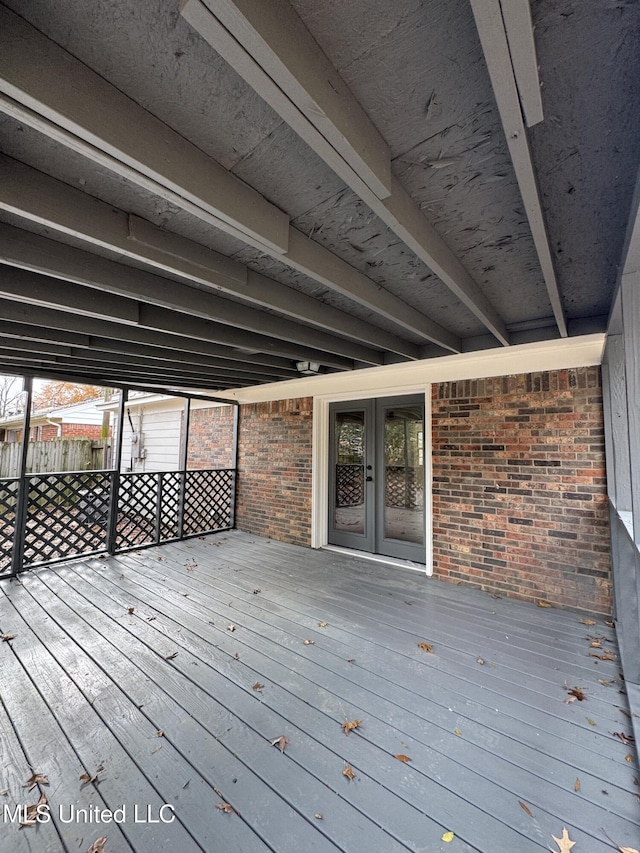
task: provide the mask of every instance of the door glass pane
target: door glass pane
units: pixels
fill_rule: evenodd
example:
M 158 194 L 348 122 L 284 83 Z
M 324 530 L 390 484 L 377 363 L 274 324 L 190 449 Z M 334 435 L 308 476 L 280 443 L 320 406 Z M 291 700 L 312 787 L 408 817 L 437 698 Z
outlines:
M 365 415 L 363 411 L 335 413 L 335 446 L 334 450 L 336 462 L 335 481 L 336 486 L 334 520 L 334 529 L 363 534 L 365 531 L 365 492 L 364 488 L 365 464 Z
M 401 406 L 385 408 L 384 431 L 385 484 L 384 537 L 419 544 L 424 544 L 424 435 L 422 406 Z

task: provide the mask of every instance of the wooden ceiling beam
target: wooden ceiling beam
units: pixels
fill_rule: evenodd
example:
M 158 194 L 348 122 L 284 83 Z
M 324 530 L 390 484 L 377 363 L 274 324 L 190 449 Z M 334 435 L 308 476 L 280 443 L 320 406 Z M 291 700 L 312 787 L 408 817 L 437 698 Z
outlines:
M 0 110 L 113 172 L 171 202 L 188 213 L 234 235 L 246 243 L 334 289 L 404 328 L 456 353 L 461 348 L 458 337 L 419 312 L 328 251 L 300 251 L 309 240 L 290 226 L 285 214 L 209 157 L 7 8 L 0 5 Z M 327 276 L 326 261 L 330 255 L 332 269 L 339 271 L 336 279 Z M 291 245 L 294 235 L 298 237 L 295 247 Z
M 514 169 L 552 309 L 561 336 L 566 337 L 568 333 L 561 295 L 555 271 L 533 164 L 512 63 L 509 44 L 502 15 L 500 0 L 470 0 L 481 44 Z
M 330 109 L 319 114 L 317 92 L 336 79 L 336 98 L 341 105 L 357 101 L 307 30 L 287 0 L 203 0 L 181 0 L 181 14 L 203 37 L 412 251 L 436 274 L 451 291 L 496 337 L 504 345 L 508 345 L 509 337 L 502 319 L 470 274 L 396 179 L 391 177 L 389 194 L 382 198 L 371 187 L 364 170 L 340 154 L 341 148 L 333 143 L 334 138 L 352 133 L 343 141 L 355 150 L 366 126 L 358 124 L 358 137 L 350 127 L 338 123 L 337 112 Z M 294 244 L 291 233 L 288 255 L 294 267 L 303 259 L 311 267 L 310 258 L 296 251 L 303 245 L 299 237 Z M 380 134 L 367 118 L 369 139 Z

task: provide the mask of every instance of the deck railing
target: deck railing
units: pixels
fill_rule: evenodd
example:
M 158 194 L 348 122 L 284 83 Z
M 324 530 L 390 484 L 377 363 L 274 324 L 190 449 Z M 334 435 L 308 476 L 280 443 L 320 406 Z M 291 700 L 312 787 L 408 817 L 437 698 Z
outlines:
M 0 577 L 15 573 L 16 560 L 11 556 L 20 554 L 20 570 L 55 562 L 75 556 L 122 551 L 232 528 L 234 520 L 235 469 L 202 469 L 198 470 L 120 474 L 112 470 L 29 474 L 22 478 L 5 478 L 0 480 Z M 24 490 L 24 501 L 19 500 L 20 487 Z

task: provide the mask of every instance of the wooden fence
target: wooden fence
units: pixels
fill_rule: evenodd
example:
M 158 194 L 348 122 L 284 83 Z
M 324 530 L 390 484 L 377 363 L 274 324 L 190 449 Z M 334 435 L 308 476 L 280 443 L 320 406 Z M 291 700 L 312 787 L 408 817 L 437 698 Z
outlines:
M 105 439 L 96 440 L 63 438 L 50 441 L 29 442 L 27 454 L 27 473 L 45 473 L 75 471 L 100 470 L 110 466 L 110 446 L 107 447 L 107 456 L 105 460 Z M 12 443 L 0 442 L 0 477 L 13 477 L 19 475 L 20 458 L 22 447 L 21 443 Z

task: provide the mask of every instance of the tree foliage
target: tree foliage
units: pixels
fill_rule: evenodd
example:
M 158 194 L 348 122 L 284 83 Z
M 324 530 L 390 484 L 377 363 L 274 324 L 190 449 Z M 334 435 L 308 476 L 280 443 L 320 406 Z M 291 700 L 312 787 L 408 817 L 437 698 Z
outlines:
M 22 407 L 20 399 L 23 389 L 23 381 L 22 377 L 11 376 L 7 375 L 0 375 L 0 417 L 3 417 Z
M 72 405 L 82 402 L 103 397 L 104 389 L 98 386 L 86 385 L 56 381 L 47 381 L 34 395 L 34 409 L 38 410 L 55 408 Z

